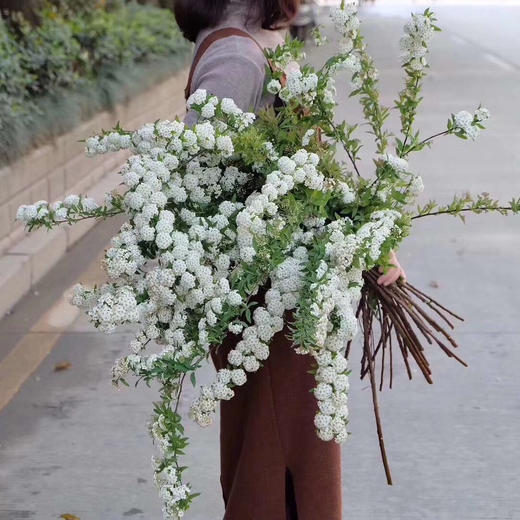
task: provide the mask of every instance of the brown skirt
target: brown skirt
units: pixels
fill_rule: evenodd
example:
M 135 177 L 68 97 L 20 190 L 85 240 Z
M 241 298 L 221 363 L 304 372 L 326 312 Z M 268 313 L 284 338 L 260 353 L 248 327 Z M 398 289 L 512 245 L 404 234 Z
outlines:
M 313 375 L 309 373 L 313 365 L 311 356 L 296 354 L 285 330 L 274 336 L 270 348 L 270 356 L 256 373 L 249 373 L 246 384 L 235 389 L 235 395 L 230 401 L 222 401 L 220 407 L 221 426 L 220 437 L 221 461 L 221 483 L 226 510 L 224 520 L 342 520 L 341 458 L 340 446 L 334 442 L 325 442 L 318 439 L 313 422 L 318 406 L 311 391 L 315 384 Z M 212 351 L 212 359 L 217 369 L 226 367 L 228 353 L 240 338 L 230 333 L 223 344 Z

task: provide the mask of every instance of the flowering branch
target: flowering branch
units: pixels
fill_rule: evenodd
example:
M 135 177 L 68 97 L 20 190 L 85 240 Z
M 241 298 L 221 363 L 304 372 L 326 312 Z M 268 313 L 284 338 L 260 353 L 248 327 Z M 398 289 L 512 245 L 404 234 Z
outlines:
M 71 225 L 82 220 L 92 219 L 103 220 L 124 213 L 122 196 L 115 194 L 107 194 L 105 205 L 100 206 L 91 198 L 82 196 L 72 195 L 65 198 L 64 201 L 58 201 L 52 204 L 42 200 L 30 205 L 23 205 L 19 207 L 17 214 L 16 219 L 26 224 L 29 231 L 45 227 L 45 228 L 50 229 L 57 225 L 64 223 Z
M 430 371 L 412 322 L 429 342 L 435 340 L 431 328 L 450 340 L 411 299 L 427 297 L 410 288 L 381 288 L 375 285 L 374 265 L 388 267 L 390 255 L 410 232 L 413 219 L 444 212 L 463 217 L 464 212 L 520 212 L 520 198 L 506 206 L 484 194 L 474 199 L 465 194 L 444 207 L 432 201 L 412 216 L 409 209 L 425 186 L 407 161 L 408 155 L 429 145 L 435 137 L 451 134 L 463 139 L 476 139 L 490 113 L 480 106 L 473 114 L 463 111 L 451 116 L 444 131 L 422 140 L 413 128 L 419 103 L 428 41 L 435 28 L 432 12 L 414 16 L 405 29 L 403 65 L 407 79 L 396 103 L 401 115 L 401 141 L 397 138 L 395 155 L 387 152 L 390 135 L 384 128 L 390 109 L 381 105 L 376 68 L 360 33 L 355 3 L 343 1 L 330 15 L 340 37 L 339 47 L 318 71 L 307 65 L 283 74 L 290 62 L 304 57 L 302 43 L 290 41 L 267 54 L 274 71 L 265 88 L 284 102 L 284 106 L 263 110 L 258 116 L 241 110 L 231 98 L 220 99 L 200 88 L 191 95 L 186 106 L 199 117 L 193 128 L 179 121 L 159 120 L 132 131 L 117 127 L 85 139 L 85 152 L 90 156 L 121 150 L 132 152 L 120 171 L 123 195 L 109 194 L 103 206 L 84 196 L 71 195 L 53 204 L 43 201 L 20 207 L 17 216 L 30 230 L 93 218 L 106 218 L 124 213 L 126 220 L 106 250 L 103 265 L 108 280 L 98 287 L 75 286 L 71 302 L 84 310 L 93 325 L 106 334 L 130 323 L 137 329 L 127 354 L 113 363 L 112 383 L 127 385 L 129 377 L 159 386 L 159 399 L 154 405 L 150 431 L 160 454 L 154 459 L 154 480 L 160 492 L 165 520 L 177 520 L 185 514 L 197 493 L 184 481 L 180 459 L 188 445 L 178 407 L 187 376 L 196 387 L 196 373 L 205 358 L 228 337 L 231 341 L 226 365 L 209 385 L 203 386 L 190 408 L 190 417 L 203 427 L 210 424 L 220 401 L 231 399 L 252 373 L 259 371 L 269 356 L 271 339 L 280 331 L 289 329 L 296 353 L 313 356 L 315 385 L 312 391 L 317 403 L 314 425 L 319 439 L 341 443 L 347 440 L 349 369 L 344 352 L 359 330 L 356 309 L 361 298 L 365 341 L 362 375 L 370 373 L 372 390 L 375 386 L 374 356 L 387 348 L 392 327 L 397 330 L 403 352 L 409 351 L 428 378 Z M 365 120 L 376 143 L 375 179 L 362 178 L 357 163 L 362 142 L 353 135 L 360 124 L 335 123 L 336 91 L 334 74 L 343 69 L 351 73 L 351 96 L 359 96 Z M 382 340 L 376 347 L 371 340 L 374 309 L 383 309 Z M 337 145 L 343 146 L 357 176 L 335 158 Z M 381 428 L 378 420 L 382 455 L 389 475 Z M 368 303 L 367 293 L 377 301 Z
M 418 213 L 410 218 L 415 219 L 433 215 L 448 214 L 458 217 L 465 221 L 464 212 L 471 212 L 477 214 L 489 212 L 496 212 L 503 215 L 520 213 L 520 198 L 517 199 L 513 198 L 508 206 L 501 205 L 499 201 L 491 198 L 488 193 L 482 193 L 475 198 L 468 193 L 462 196 L 455 196 L 453 200 L 450 204 L 443 206 L 434 201 L 431 201 L 423 207 L 417 207 Z
M 401 132 L 404 137 L 403 141 L 396 139 L 397 147 L 396 152 L 399 157 L 405 157 L 411 150 L 407 148 L 407 143 L 410 138 L 418 107 L 422 99 L 420 95 L 422 87 L 422 82 L 426 75 L 426 70 L 429 66 L 425 57 L 428 51 L 428 46 L 434 32 L 441 30 L 434 24 L 436 20 L 430 10 L 426 9 L 423 14 L 413 14 L 411 20 L 404 26 L 405 36 L 400 40 L 402 66 L 406 76 L 405 88 L 399 93 L 399 97 L 394 106 L 399 109 L 401 117 Z M 420 139 L 418 131 L 413 138 L 415 143 Z
M 362 177 L 358 168 L 356 160 L 358 159 L 358 154 L 360 147 L 359 139 L 353 139 L 352 136 L 357 127 L 348 125 L 344 122 L 339 128 L 326 114 L 327 111 L 323 110 L 323 119 L 328 125 L 332 132 L 324 131 L 328 135 L 332 135 L 337 141 L 341 143 L 358 177 Z

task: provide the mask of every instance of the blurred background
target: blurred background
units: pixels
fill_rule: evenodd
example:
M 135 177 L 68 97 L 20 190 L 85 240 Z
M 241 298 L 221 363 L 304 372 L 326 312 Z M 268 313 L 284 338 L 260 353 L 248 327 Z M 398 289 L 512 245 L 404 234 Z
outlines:
M 109 379 L 113 360 L 123 354 L 132 335 L 130 327 L 108 337 L 97 333 L 66 299 L 76 282 L 98 283 L 104 279 L 99 260 L 121 221 L 91 223 L 28 235 L 13 221 L 18 205 L 42 199 L 53 201 L 71 193 L 87 193 L 98 200 L 120 183 L 117 173 L 126 156 L 121 153 L 86 159 L 81 140 L 118 122 L 130 129 L 155 120 L 184 115 L 183 89 L 192 49 L 178 32 L 171 10 L 174 0 L 144 2 L 59 0 L 0 1 L 0 340 L 0 520 L 51 520 L 68 513 L 82 520 L 160 519 L 161 514 L 150 465 L 152 446 L 146 426 L 156 391 L 145 386 L 114 392 Z M 431 348 L 434 385 L 429 385 L 417 375 L 410 383 L 402 368 L 392 390 L 385 389 L 380 396 L 385 437 L 395 485 L 387 486 L 380 460 L 368 382 L 358 380 L 359 355 L 353 350 L 351 384 L 351 437 L 343 447 L 344 519 L 357 520 L 520 520 L 520 382 L 520 238 L 518 217 L 470 216 L 465 224 L 448 216 L 421 220 L 398 254 L 411 282 L 467 319 L 454 333 L 461 346 L 459 354 L 470 365 L 466 369 Z M 417 123 L 427 136 L 443 129 L 450 114 L 483 105 L 492 112 L 488 128 L 475 143 L 448 137 L 412 159 L 412 169 L 423 176 L 426 200 L 432 198 L 446 203 L 454 193 L 487 191 L 505 201 L 520 194 L 520 2 L 515 0 L 368 0 L 360 5 L 362 30 L 379 69 L 383 104 L 391 107 L 402 84 L 398 41 L 409 13 L 432 7 L 443 31 L 435 36 L 430 55 L 431 66 Z M 219 484 L 218 423 L 203 431 L 187 419 L 189 479 L 201 493 L 187 519 L 217 520 L 223 513 Z M 332 1 L 305 3 L 291 30 L 296 36 L 308 37 L 313 24 L 320 23 L 329 34 L 327 11 Z M 338 78 L 339 118 L 352 122 L 360 120 L 360 109 L 348 95 L 348 79 Z M 316 48 L 309 40 L 306 59 L 317 65 L 328 56 L 327 47 Z M 369 173 L 373 148 L 367 137 L 361 166 Z M 186 411 L 196 391 L 188 386 L 182 403 Z M 206 366 L 199 382 L 211 378 L 213 368 Z M 397 132 L 399 120 L 394 113 L 388 124 Z

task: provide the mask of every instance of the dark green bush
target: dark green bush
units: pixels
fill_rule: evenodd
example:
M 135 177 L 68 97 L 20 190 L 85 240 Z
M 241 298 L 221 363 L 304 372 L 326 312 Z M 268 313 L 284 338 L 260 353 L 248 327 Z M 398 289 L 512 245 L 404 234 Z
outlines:
M 17 21 L 15 30 L 10 30 L 4 22 L 0 22 L 0 165 L 10 161 L 34 146 L 71 128 L 98 110 L 109 108 L 156 81 L 161 79 L 185 63 L 191 47 L 182 37 L 170 10 L 135 3 L 123 4 L 121 0 L 102 0 L 82 4 L 81 0 L 52 0 L 53 5 L 49 4 L 37 13 L 39 22 L 36 26 L 26 21 Z M 74 9 L 76 3 L 83 8 Z
M 74 36 L 80 43 L 84 51 L 88 53 L 88 61 L 94 73 L 98 72 L 103 66 L 124 63 L 128 61 L 138 61 L 150 55 L 168 55 L 186 49 L 186 45 L 175 23 L 171 12 L 156 8 L 132 3 L 125 8 L 114 12 L 106 11 L 96 11 L 85 17 L 73 17 L 70 22 Z
M 171 11 L 132 2 L 118 5 L 116 0 L 100 4 L 95 2 L 82 3 L 78 0 L 51 0 L 55 5 L 48 3 L 45 8 L 37 12 L 39 23 L 35 25 L 25 20 L 16 23 L 16 37 L 5 28 L 5 56 L 16 56 L 23 75 L 32 77 L 32 81 L 26 83 L 27 95 L 43 94 L 57 86 L 70 86 L 85 78 L 94 78 L 104 67 L 118 65 L 155 56 L 166 56 L 186 51 L 187 45 L 178 29 Z
M 15 114 L 23 111 L 27 90 L 35 78 L 31 73 L 24 69 L 22 65 L 23 55 L 17 42 L 3 20 L 0 17 L 0 111 L 3 113 Z
M 69 23 L 54 9 L 48 8 L 41 12 L 41 22 L 39 26 L 35 27 L 28 22 L 21 23 L 20 29 L 22 33 L 21 44 L 23 49 L 22 60 L 22 66 L 27 72 L 35 77 L 35 81 L 30 84 L 29 91 L 33 94 L 44 92 L 55 86 L 68 86 L 74 84 L 80 77 L 80 67 L 82 63 L 82 50 L 80 44 L 74 36 Z
M 134 56 L 139 57 L 139 49 L 146 49 L 146 52 L 152 54 L 167 54 L 176 52 L 181 44 L 184 48 L 186 44 L 177 26 L 172 12 L 164 9 L 160 9 L 149 6 L 140 6 L 134 3 L 129 5 L 127 12 L 132 21 L 129 25 L 135 36 L 134 47 Z M 172 33 L 172 27 L 176 28 Z
M 54 6 L 63 16 L 68 17 L 78 15 L 83 15 L 99 7 L 103 6 L 104 2 L 99 1 L 95 0 L 46 0 L 46 4 Z

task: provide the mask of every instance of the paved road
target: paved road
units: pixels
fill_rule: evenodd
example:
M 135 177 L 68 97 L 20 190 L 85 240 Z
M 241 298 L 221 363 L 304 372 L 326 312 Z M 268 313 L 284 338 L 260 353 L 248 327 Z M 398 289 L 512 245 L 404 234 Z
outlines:
M 367 383 L 353 378 L 351 397 L 351 439 L 344 449 L 344 519 L 358 520 L 519 520 L 520 408 L 518 368 L 520 364 L 519 218 L 473 217 L 465 225 L 447 217 L 421 222 L 401 253 L 410 279 L 468 318 L 456 333 L 470 368 L 462 368 L 433 350 L 431 356 L 436 384 L 431 387 L 419 378 L 409 383 L 401 374 L 393 390 L 381 396 L 385 433 L 395 484 L 387 487 L 380 464 Z M 29 364 L 49 353 L 15 396 L 0 394 L 0 402 L 10 400 L 0 413 L 0 520 L 52 520 L 68 512 L 84 520 L 160 519 L 160 506 L 151 482 L 151 444 L 145 426 L 156 391 L 145 387 L 116 392 L 110 387 L 109 370 L 113 359 L 125 350 L 130 330 L 107 337 L 97 334 L 65 304 L 61 294 L 78 279 L 94 279 L 100 275 L 96 256 L 113 232 L 114 223 L 100 225 L 82 241 L 1 324 L 0 366 L 13 382 Z M 425 130 L 442 128 L 449 113 L 484 103 L 494 114 L 488 130 L 476 144 L 446 139 L 413 162 L 417 171 L 422 171 L 429 195 L 444 200 L 455 190 L 488 190 L 504 198 L 520 191 L 520 113 L 519 8 L 450 8 L 442 6 L 438 22 L 447 28 L 435 41 L 431 58 L 433 68 L 420 118 Z M 193 441 L 186 462 L 191 466 L 190 479 L 202 493 L 188 518 L 194 520 L 217 520 L 222 512 L 218 479 L 218 425 L 202 431 L 188 422 L 188 433 Z M 376 6 L 364 10 L 364 24 L 369 44 L 380 67 L 384 100 L 390 103 L 400 83 L 395 55 L 402 17 L 410 8 L 389 9 Z M 347 100 L 341 106 L 342 114 L 354 119 L 358 109 Z M 69 370 L 54 371 L 57 363 L 70 362 Z M 12 352 L 27 355 L 23 364 Z M 203 377 L 212 376 L 208 366 Z

